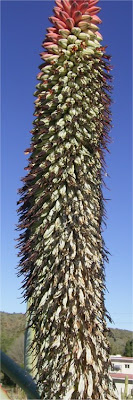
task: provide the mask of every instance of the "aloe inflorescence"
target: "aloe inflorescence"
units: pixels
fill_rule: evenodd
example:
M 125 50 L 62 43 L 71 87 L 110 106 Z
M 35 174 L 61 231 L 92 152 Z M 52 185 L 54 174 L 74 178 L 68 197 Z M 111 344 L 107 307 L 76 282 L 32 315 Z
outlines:
M 29 163 L 26 169 L 28 173 L 23 179 L 24 184 L 20 190 L 19 229 L 25 230 L 20 235 L 20 274 L 24 274 L 23 286 L 25 299 L 28 303 L 29 327 L 31 324 L 34 333 L 31 345 L 35 352 L 36 364 L 35 378 L 38 384 L 42 399 L 110 399 L 114 399 L 108 371 L 109 367 L 109 345 L 106 337 L 108 330 L 106 320 L 107 313 L 104 302 L 105 284 L 104 263 L 107 259 L 107 254 L 102 236 L 102 224 L 105 212 L 102 188 L 105 165 L 104 157 L 110 141 L 109 133 L 111 125 L 110 111 L 111 97 L 110 57 L 106 53 L 106 48 L 101 45 L 102 38 L 98 26 L 102 22 L 96 14 L 101 10 L 97 5 L 98 0 L 56 0 L 54 15 L 50 19 L 52 27 L 48 28 L 41 55 L 43 62 L 40 67 L 35 95 L 35 119 L 33 123 L 31 146 L 25 153 L 29 154 Z

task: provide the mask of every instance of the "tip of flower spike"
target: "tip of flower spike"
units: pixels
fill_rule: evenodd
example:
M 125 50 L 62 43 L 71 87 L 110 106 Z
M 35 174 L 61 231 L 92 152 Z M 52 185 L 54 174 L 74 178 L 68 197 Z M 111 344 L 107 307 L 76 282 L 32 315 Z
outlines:
M 95 5 L 100 1 L 98 0 L 90 0 L 90 4 L 89 2 L 90 6 L 90 7 Z
M 88 35 L 89 40 L 97 40 L 97 46 L 99 49 L 100 45 L 99 43 L 102 39 L 102 35 L 98 32 L 99 28 L 98 26 L 102 21 L 96 14 L 100 11 L 100 7 L 97 7 L 98 0 L 56 0 L 56 6 L 53 10 L 55 14 L 48 19 L 53 23 L 54 26 L 47 29 L 46 39 L 41 46 L 47 51 L 40 54 L 42 58 L 47 64 L 51 64 L 56 62 L 58 58 L 62 56 L 62 60 L 70 54 L 78 50 L 79 42 L 80 38 L 79 37 L 80 33 Z M 71 38 L 71 35 L 75 35 L 77 38 L 77 46 L 71 50 L 71 43 L 74 43 Z M 96 48 L 96 44 L 93 46 L 91 46 Z M 92 49 L 88 51 L 93 51 Z
M 98 0 L 57 0 L 56 3 L 57 6 L 53 8 L 54 14 L 54 16 L 49 17 L 49 19 L 54 25 L 55 26 L 47 29 L 48 33 L 52 33 L 57 34 L 59 30 L 68 30 L 70 34 L 73 27 L 77 27 L 82 20 L 85 23 L 89 22 L 91 18 L 93 24 L 97 24 L 101 23 L 101 22 L 100 18 L 96 15 L 100 10 L 101 8 L 96 6 Z M 82 30 L 83 30 L 87 29 L 85 24 L 84 27 L 82 25 Z M 51 39 L 52 41 L 52 37 L 51 35 Z

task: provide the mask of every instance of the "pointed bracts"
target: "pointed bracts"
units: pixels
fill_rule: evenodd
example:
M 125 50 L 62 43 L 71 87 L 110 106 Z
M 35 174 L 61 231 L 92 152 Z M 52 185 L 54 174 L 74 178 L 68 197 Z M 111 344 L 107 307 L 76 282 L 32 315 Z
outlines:
M 19 229 L 23 230 L 20 236 L 20 274 L 24 274 L 23 288 L 26 301 L 30 299 L 29 314 L 29 320 L 34 330 L 34 337 L 32 345 L 36 354 L 36 378 L 40 391 L 42 399 L 61 399 L 65 400 L 76 399 L 90 399 L 113 400 L 115 396 L 112 390 L 108 372 L 109 366 L 109 346 L 106 336 L 107 330 L 106 319 L 107 313 L 104 303 L 105 284 L 104 271 L 104 263 L 107 259 L 107 254 L 102 236 L 102 224 L 105 214 L 102 187 L 105 165 L 104 157 L 110 140 L 109 131 L 111 126 L 110 111 L 110 80 L 110 56 L 106 55 L 105 48 L 100 45 L 102 37 L 99 31 L 99 25 L 101 21 L 97 14 L 100 10 L 97 0 L 56 0 L 54 14 L 50 19 L 53 26 L 48 28 L 41 55 L 43 61 L 40 67 L 35 95 L 35 119 L 33 123 L 31 146 L 26 150 L 25 154 L 29 154 L 29 163 L 26 168 L 27 174 L 23 180 L 23 186 L 20 190 L 19 210 L 20 216 Z

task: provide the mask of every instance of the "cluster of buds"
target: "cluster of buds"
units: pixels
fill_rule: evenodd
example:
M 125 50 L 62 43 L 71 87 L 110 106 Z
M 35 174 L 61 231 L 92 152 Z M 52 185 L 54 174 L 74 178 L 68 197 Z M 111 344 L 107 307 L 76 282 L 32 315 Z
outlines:
M 62 52 L 64 53 L 66 57 L 70 57 L 71 52 L 78 50 L 80 47 L 85 46 L 88 54 L 93 54 L 93 48 L 100 48 L 99 43 L 102 39 L 102 37 L 98 30 L 97 24 L 101 23 L 100 18 L 95 14 L 100 11 L 100 7 L 95 6 L 98 0 L 90 1 L 73 1 L 57 0 L 56 2 L 57 6 L 54 8 L 54 12 L 55 16 L 49 18 L 51 22 L 52 22 L 54 26 L 47 29 L 48 31 L 46 38 L 43 45 L 47 52 L 40 53 L 42 58 L 47 61 L 58 59 Z

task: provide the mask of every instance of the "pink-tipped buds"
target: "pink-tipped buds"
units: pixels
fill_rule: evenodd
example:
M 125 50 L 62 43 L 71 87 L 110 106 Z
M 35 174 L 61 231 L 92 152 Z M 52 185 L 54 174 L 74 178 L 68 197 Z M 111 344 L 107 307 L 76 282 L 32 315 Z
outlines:
M 52 17 L 54 16 L 50 17 L 49 18 L 50 22 L 51 22 L 57 26 L 55 27 L 59 28 L 57 29 L 66 28 L 66 24 L 58 18 L 56 17 Z
M 89 9 L 89 2 L 84 2 L 86 3 L 81 3 L 83 4 L 79 5 L 79 7 L 78 7 L 81 12 L 83 13 Z
M 102 22 L 100 18 L 96 15 L 93 15 L 92 18 L 92 23 L 97 24 L 101 24 Z
M 47 27 L 47 32 L 51 33 L 50 32 L 56 33 L 57 31 L 58 30 L 54 27 L 49 27 L 48 29 Z
M 71 31 L 73 27 L 77 26 L 79 22 L 85 20 L 84 14 L 85 16 L 86 14 L 86 22 L 88 22 L 90 16 L 94 17 L 92 23 L 97 24 L 101 23 L 100 17 L 99 19 L 96 14 L 100 11 L 100 7 L 95 6 L 97 5 L 98 0 L 56 0 L 56 5 L 53 10 L 55 15 L 49 18 L 51 22 L 55 25 L 55 30 L 57 30 L 52 32 L 57 33 L 59 29 L 69 29 L 69 31 Z
M 67 28 L 71 30 L 74 26 L 74 19 L 72 18 L 67 18 L 66 22 L 66 26 L 69 27 Z
M 97 31 L 96 30 L 96 35 L 98 40 L 100 41 L 104 39 L 103 38 L 101 34 Z
M 78 10 L 78 6 L 76 2 L 74 2 L 71 7 L 71 13 L 73 18 L 73 14 L 76 13 L 74 12 Z
M 46 34 L 47 39 L 52 41 L 53 43 L 57 43 L 57 42 L 60 37 L 60 35 L 52 32 L 53 33 L 50 33 Z M 45 47 L 45 43 L 44 41 L 43 47 Z
M 98 0 L 90 0 L 89 5 L 89 7 L 91 7 L 95 5 L 100 1 Z
M 50 42 L 45 42 L 45 48 L 50 52 L 54 54 L 58 54 L 59 52 L 59 48 L 57 44 Z
M 71 6 L 69 1 L 67 0 L 61 0 L 62 5 L 64 10 L 70 15 L 71 10 Z
M 101 9 L 100 7 L 93 7 L 95 6 L 89 8 L 89 14 L 94 15 L 97 13 L 99 13 Z
M 76 24 L 80 21 L 82 17 L 82 13 L 78 10 L 79 11 L 75 11 L 73 15 L 73 18 Z
M 51 16 L 49 19 L 54 26 L 47 29 L 48 32 L 46 36 L 47 40 L 43 43 L 43 47 L 47 49 L 48 53 L 43 54 L 43 59 L 47 59 L 49 53 L 53 51 L 53 55 L 58 54 L 57 48 L 60 40 L 67 39 L 69 35 L 73 34 L 73 29 L 79 29 L 79 34 L 82 30 L 82 33 L 88 34 L 91 36 L 96 35 L 99 41 L 102 40 L 102 36 L 98 35 L 97 32 L 99 29 L 97 25 L 102 22 L 100 18 L 96 15 L 100 10 L 100 7 L 95 6 L 99 0 L 55 0 L 56 4 L 53 10 L 54 12 L 54 16 Z M 76 32 L 77 38 L 78 36 L 78 32 Z
M 37 79 L 40 80 L 42 75 L 43 75 L 43 72 L 39 72 L 37 75 Z
M 64 11 L 60 11 L 59 15 L 61 20 L 65 23 L 66 23 L 66 19 L 70 18 L 69 17 L 69 14 Z
M 56 3 L 59 8 L 63 9 L 62 1 L 60 0 L 55 0 Z
M 40 54 L 41 58 L 46 61 L 54 60 L 58 58 L 58 55 L 48 53 L 44 52 L 43 52 L 41 53 Z

